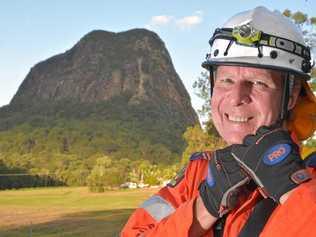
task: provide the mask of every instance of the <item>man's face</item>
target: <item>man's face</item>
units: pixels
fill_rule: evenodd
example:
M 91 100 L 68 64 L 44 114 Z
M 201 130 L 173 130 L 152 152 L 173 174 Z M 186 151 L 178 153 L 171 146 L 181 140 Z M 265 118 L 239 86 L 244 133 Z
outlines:
M 277 121 L 280 111 L 281 106 L 282 78 L 281 73 L 270 70 L 247 67 L 231 66 L 219 66 L 215 74 L 215 82 L 211 101 L 212 119 L 219 133 L 228 144 L 240 144 L 246 135 L 255 133 L 258 128 L 263 125 L 271 125 Z

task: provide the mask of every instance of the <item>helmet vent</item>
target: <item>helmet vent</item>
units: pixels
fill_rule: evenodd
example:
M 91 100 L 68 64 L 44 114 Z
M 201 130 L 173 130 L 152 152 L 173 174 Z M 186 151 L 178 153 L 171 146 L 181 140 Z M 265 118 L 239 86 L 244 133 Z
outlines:
M 219 54 L 219 50 L 217 48 L 214 52 L 214 57 L 215 57 Z
M 293 58 L 289 59 L 289 63 L 292 64 L 295 60 L 296 59 Z
M 277 51 L 273 50 L 270 52 L 270 56 L 272 59 L 276 59 L 278 55 Z

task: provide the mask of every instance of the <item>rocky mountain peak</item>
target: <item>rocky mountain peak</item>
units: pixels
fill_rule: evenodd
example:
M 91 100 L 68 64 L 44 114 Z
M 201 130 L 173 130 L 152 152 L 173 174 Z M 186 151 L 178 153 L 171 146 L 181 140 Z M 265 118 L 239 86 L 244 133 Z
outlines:
M 48 102 L 54 102 L 64 100 L 71 100 L 80 103 L 93 103 L 103 101 L 108 101 L 117 96 L 125 96 L 128 100 L 128 104 L 150 103 L 154 106 L 161 106 L 168 105 L 170 110 L 181 110 L 192 124 L 197 122 L 197 117 L 191 106 L 189 95 L 174 68 L 169 54 L 163 42 L 156 33 L 145 29 L 133 29 L 128 31 L 116 33 L 102 30 L 95 30 L 86 35 L 68 51 L 50 58 L 35 65 L 28 74 L 11 102 L 9 106 L 32 106 L 43 101 Z

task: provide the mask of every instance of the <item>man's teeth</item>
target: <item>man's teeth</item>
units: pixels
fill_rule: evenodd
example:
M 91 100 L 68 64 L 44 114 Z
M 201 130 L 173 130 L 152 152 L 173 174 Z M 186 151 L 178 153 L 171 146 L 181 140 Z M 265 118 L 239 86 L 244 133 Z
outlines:
M 228 116 L 228 118 L 230 121 L 237 122 L 246 122 L 250 119 L 249 118 L 245 117 L 232 116 Z

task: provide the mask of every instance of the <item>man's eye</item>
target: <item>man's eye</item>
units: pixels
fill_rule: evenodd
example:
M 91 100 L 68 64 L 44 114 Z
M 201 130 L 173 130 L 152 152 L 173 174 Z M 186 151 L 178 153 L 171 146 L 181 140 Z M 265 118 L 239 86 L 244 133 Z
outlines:
M 261 81 L 254 81 L 253 83 L 254 85 L 259 87 L 263 87 L 267 88 L 268 86 L 265 82 Z
M 217 80 L 222 84 L 232 84 L 233 82 L 233 80 L 229 78 L 221 78 Z

